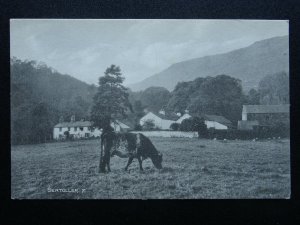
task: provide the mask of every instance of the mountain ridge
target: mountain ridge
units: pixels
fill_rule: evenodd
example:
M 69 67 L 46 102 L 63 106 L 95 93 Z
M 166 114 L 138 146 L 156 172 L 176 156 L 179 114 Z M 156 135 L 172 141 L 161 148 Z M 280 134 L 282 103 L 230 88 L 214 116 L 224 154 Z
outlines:
M 214 76 L 222 74 L 225 74 L 242 80 L 243 88 L 246 90 L 257 87 L 258 83 L 264 76 L 281 71 L 289 72 L 289 48 L 288 36 L 279 36 L 257 41 L 248 46 L 225 53 L 210 55 L 179 62 L 173 64 L 164 70 L 134 84 L 128 85 L 133 91 L 143 90 L 151 86 L 159 86 L 164 87 L 171 91 L 175 87 L 178 82 L 185 81 L 190 81 L 198 77 Z

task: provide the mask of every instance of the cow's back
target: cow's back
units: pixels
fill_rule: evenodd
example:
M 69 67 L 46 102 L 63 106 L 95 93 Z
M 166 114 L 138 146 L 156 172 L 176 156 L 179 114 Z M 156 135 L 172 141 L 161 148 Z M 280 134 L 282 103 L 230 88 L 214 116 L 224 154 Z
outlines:
M 117 151 L 124 155 L 128 153 L 135 156 L 138 155 L 142 156 L 146 158 L 154 154 L 157 154 L 157 151 L 155 147 L 149 138 L 140 133 L 124 133 L 120 134 L 117 134 L 115 138 L 113 146 L 112 151 Z

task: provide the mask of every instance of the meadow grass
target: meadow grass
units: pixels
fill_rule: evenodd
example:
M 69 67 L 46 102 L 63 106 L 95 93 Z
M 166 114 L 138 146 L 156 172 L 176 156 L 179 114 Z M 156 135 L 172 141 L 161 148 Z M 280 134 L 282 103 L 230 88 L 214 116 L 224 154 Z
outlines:
M 32 145 L 26 145 L 12 146 L 11 153 L 11 198 L 16 199 L 157 199 L 195 199 L 274 198 L 290 198 L 290 140 L 243 141 L 239 140 L 231 141 L 223 141 L 192 138 L 173 138 L 151 137 L 153 143 L 159 151 L 163 152 L 163 170 L 156 170 L 149 158 L 143 162 L 144 172 L 139 171 L 138 161 L 135 159 L 127 172 L 123 171 L 128 159 L 121 159 L 116 156 L 111 159 L 111 173 L 99 174 L 98 169 L 100 150 L 100 140 L 85 140 L 70 142 L 62 142 Z M 54 189 L 78 189 L 78 193 L 67 192 L 48 192 L 49 188 Z

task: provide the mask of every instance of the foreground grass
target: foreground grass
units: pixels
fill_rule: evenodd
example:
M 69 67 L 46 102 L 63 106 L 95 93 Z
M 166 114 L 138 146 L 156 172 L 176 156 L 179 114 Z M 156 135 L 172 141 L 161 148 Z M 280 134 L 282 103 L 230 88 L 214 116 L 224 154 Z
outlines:
M 290 194 L 290 167 L 289 140 L 247 141 L 224 141 L 204 140 L 185 138 L 164 138 L 152 137 L 151 139 L 158 150 L 163 153 L 163 170 L 156 170 L 149 158 L 143 162 L 144 172 L 139 171 L 138 163 L 135 159 L 126 173 L 124 170 L 127 160 L 116 157 L 111 158 L 111 166 L 112 172 L 108 174 L 98 174 L 100 140 L 96 140 L 16 146 L 12 146 L 11 155 L 11 184 L 12 198 L 17 199 L 105 199 L 109 198 L 118 199 L 181 198 L 207 198 L 211 199 L 222 198 L 289 198 Z M 78 189 L 78 193 L 49 192 L 49 188 Z

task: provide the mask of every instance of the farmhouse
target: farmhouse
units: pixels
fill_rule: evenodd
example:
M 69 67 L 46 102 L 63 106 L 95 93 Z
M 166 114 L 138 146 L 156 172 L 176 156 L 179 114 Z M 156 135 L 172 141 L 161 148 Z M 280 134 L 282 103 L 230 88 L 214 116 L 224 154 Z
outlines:
M 163 130 L 167 130 L 171 128 L 170 127 L 171 124 L 176 122 L 176 121 L 179 117 L 177 114 L 173 113 L 167 113 L 163 110 L 162 110 L 158 112 L 160 113 L 149 112 L 144 116 L 140 119 L 140 125 L 142 126 L 144 125 L 146 121 L 151 121 L 154 123 L 155 127 Z
M 204 118 L 205 123 L 208 129 L 209 128 L 213 128 L 219 130 L 226 130 L 232 128 L 232 124 L 229 120 L 222 116 L 214 115 L 208 115 L 204 114 L 202 117 Z
M 150 120 L 154 123 L 155 127 L 164 130 L 169 130 L 172 123 L 176 123 L 181 124 L 181 122 L 185 119 L 192 118 L 190 117 L 197 116 L 203 118 L 207 127 L 208 128 L 212 128 L 216 129 L 221 130 L 232 128 L 232 124 L 229 120 L 222 116 L 214 115 L 200 114 L 195 114 L 191 113 L 191 115 L 188 110 L 185 110 L 185 113 L 182 115 L 178 113 L 167 113 L 163 110 L 162 110 L 158 112 L 160 113 L 149 112 L 143 117 L 140 120 L 140 125 L 143 126 L 145 122 Z
M 242 116 L 242 121 L 238 121 L 238 129 L 243 130 L 250 130 L 252 129 L 256 126 L 270 126 L 275 124 L 276 123 L 280 122 L 285 124 L 289 124 L 289 109 L 290 105 L 288 104 L 284 104 L 286 105 L 243 105 Z
M 96 137 L 100 137 L 102 131 L 98 129 L 93 127 L 93 123 L 89 121 L 75 121 L 75 117 L 72 116 L 70 122 L 61 122 L 54 126 L 53 133 L 53 138 L 57 140 L 60 139 L 64 139 L 68 137 L 76 139 L 83 138 Z M 130 127 L 123 123 L 117 120 L 116 122 L 111 123 L 111 127 L 116 131 L 118 132 L 123 131 L 127 131 L 131 128 Z
M 180 123 L 185 119 L 192 118 L 190 117 L 197 116 L 204 119 L 205 125 L 206 123 L 207 128 L 211 128 L 219 130 L 224 130 L 228 129 L 232 127 L 232 123 L 229 120 L 222 116 L 214 115 L 210 115 L 204 114 L 200 115 L 196 114 L 189 114 L 186 110 L 186 113 L 177 120 L 176 123 Z

